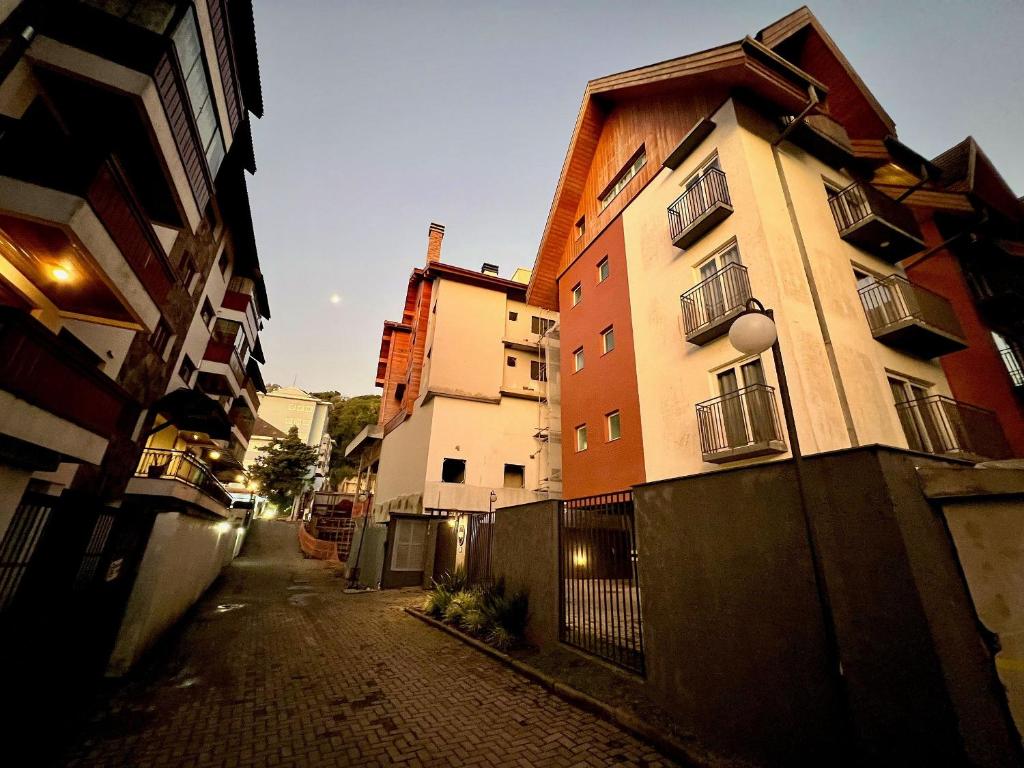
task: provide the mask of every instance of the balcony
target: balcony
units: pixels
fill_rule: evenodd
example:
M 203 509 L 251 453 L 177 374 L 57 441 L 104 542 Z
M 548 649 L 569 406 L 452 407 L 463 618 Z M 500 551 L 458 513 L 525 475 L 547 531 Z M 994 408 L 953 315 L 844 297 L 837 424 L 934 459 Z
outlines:
M 763 384 L 755 384 L 697 404 L 696 409 L 703 461 L 711 463 L 723 463 L 785 452 L 786 448 L 776 407 L 774 388 Z
M 706 171 L 701 178 L 667 208 L 671 240 L 674 247 L 682 249 L 688 248 L 701 237 L 732 213 L 733 209 L 724 172 L 714 167 Z
M 83 351 L 54 334 L 25 312 L 7 307 L 0 308 L 0 389 L 26 402 L 105 439 L 110 439 L 118 430 L 118 426 L 133 423 L 139 407 L 123 389 L 96 367 L 95 361 L 88 359 Z
M 964 349 L 967 345 L 962 329 L 951 304 L 947 299 L 909 281 L 898 275 L 891 275 L 859 290 L 859 294 L 874 338 L 883 343 L 914 355 L 929 359 Z
M 966 267 L 965 275 L 979 309 L 988 323 L 997 331 L 1018 335 L 1024 330 L 1024 314 L 1020 309 L 1024 304 L 1024 271 L 1021 260 L 1024 256 L 1024 244 L 1003 241 L 978 243 L 973 250 L 969 259 L 961 262 Z
M 1013 348 L 1000 350 L 1001 358 L 1006 369 L 1013 387 L 1018 394 L 1024 394 L 1024 364 L 1022 364 L 1022 355 Z
M 222 307 L 244 313 L 252 302 L 255 289 L 254 283 L 251 279 L 242 277 L 233 277 L 229 282 L 222 303 Z
M 733 319 L 743 311 L 747 300 L 752 296 L 746 268 L 736 263 L 727 265 L 680 296 L 686 341 L 696 345 L 703 345 L 727 333 Z
M 893 264 L 923 249 L 924 245 L 917 222 L 911 210 L 867 184 L 855 183 L 830 198 L 829 203 L 841 238 L 852 244 Z
M 231 496 L 206 465 L 191 454 L 184 451 L 146 448 L 143 452 L 134 475 L 127 489 L 127 493 L 133 495 L 159 496 L 198 506 L 221 515 L 231 504 Z
M 255 422 L 255 415 L 243 398 L 240 397 L 235 400 L 228 413 L 228 417 L 234 426 L 238 428 L 241 433 L 247 441 L 251 438 Z
M 996 414 L 992 411 L 964 403 L 945 396 L 935 395 L 924 398 L 897 403 L 896 407 L 909 447 L 913 450 L 975 461 L 1009 458 L 1010 450 Z
M 233 344 L 211 338 L 206 349 L 201 366 L 201 373 L 208 374 L 202 377 L 203 390 L 209 394 L 237 394 L 244 386 L 246 378 L 244 367 Z M 231 380 L 229 384 L 234 384 L 226 388 L 222 385 L 212 381 L 211 377 Z M 215 365 L 205 365 L 211 362 Z

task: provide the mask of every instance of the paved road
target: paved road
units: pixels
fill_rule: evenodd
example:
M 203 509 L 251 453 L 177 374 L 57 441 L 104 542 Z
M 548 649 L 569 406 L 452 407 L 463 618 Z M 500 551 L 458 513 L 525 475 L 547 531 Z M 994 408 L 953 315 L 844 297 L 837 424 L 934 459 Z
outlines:
M 199 605 L 193 619 L 155 654 L 131 680 L 122 684 L 96 710 L 61 764 L 94 768 L 109 766 L 196 768 L 219 766 L 226 768 L 341 766 L 650 766 L 667 764 L 658 754 L 615 727 L 573 707 L 456 640 L 404 614 L 400 608 L 419 597 L 410 591 L 344 595 L 342 582 L 321 562 L 303 560 L 297 550 L 294 526 L 283 522 L 257 521 L 243 553 Z

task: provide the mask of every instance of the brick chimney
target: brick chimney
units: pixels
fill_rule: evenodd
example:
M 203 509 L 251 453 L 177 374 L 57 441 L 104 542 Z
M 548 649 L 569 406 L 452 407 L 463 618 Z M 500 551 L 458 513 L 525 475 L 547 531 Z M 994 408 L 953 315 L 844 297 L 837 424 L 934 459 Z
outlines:
M 440 261 L 441 253 L 441 245 L 445 230 L 444 226 L 436 223 L 431 223 L 428 230 L 428 238 L 427 261 L 428 265 Z

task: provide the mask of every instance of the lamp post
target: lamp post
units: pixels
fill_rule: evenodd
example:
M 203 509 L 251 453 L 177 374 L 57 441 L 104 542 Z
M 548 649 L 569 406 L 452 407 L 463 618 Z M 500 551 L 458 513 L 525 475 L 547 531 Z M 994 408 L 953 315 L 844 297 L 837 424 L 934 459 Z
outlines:
M 733 321 L 729 331 L 730 342 L 739 351 L 746 354 L 760 354 L 771 349 L 779 387 L 779 391 L 794 468 L 806 539 L 812 566 L 815 586 L 822 612 L 827 658 L 831 674 L 834 675 L 843 715 L 847 715 L 845 688 L 833 613 L 824 579 L 816 529 L 807 501 L 803 473 L 803 459 L 794 418 L 792 402 L 772 308 L 767 310 L 758 299 L 749 298 L 743 312 Z
M 487 567 L 487 582 L 491 583 L 491 571 L 494 521 L 494 505 L 497 500 L 497 495 L 495 491 L 491 490 L 489 496 L 488 531 L 488 544 Z
M 363 518 L 363 522 L 357 553 L 356 563 L 351 572 L 349 581 L 348 588 L 355 589 L 359 583 L 361 552 L 365 536 L 367 513 L 367 509 L 362 509 Z M 365 491 L 359 491 L 356 495 L 356 502 L 362 504 L 368 499 L 368 493 Z

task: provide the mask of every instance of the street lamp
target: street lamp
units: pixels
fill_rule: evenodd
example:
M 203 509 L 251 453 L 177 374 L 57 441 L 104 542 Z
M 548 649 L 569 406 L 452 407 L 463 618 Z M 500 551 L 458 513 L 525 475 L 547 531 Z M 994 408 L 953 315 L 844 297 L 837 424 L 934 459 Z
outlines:
M 367 513 L 367 509 L 362 509 L 363 521 L 359 544 L 357 548 L 357 554 L 356 563 L 351 572 L 348 587 L 350 589 L 354 589 L 358 587 L 359 582 L 361 553 L 365 536 Z M 356 498 L 357 503 L 362 504 L 368 499 L 368 493 L 365 491 L 357 491 Z
M 818 544 L 818 537 L 807 501 L 803 473 L 803 459 L 795 423 L 792 402 L 772 308 L 767 310 L 757 298 L 749 298 L 741 315 L 737 316 L 730 327 L 729 338 L 734 348 L 745 354 L 758 355 L 771 349 L 794 468 L 801 510 L 817 594 L 821 605 L 827 654 L 831 671 L 836 677 L 841 706 L 846 709 L 845 688 L 833 613 L 825 584 Z

